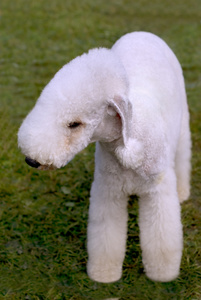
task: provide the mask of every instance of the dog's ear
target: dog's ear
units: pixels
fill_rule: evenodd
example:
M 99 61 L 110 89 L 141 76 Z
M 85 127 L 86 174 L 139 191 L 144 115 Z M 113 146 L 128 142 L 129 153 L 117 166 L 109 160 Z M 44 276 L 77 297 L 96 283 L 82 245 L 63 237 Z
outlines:
M 117 115 L 121 119 L 122 129 L 122 137 L 123 143 L 117 147 L 115 151 L 116 155 L 124 167 L 134 169 L 138 167 L 142 163 L 143 157 L 143 152 L 142 145 L 133 135 L 132 129 L 134 120 L 132 114 L 132 105 L 129 100 L 123 97 L 119 96 L 115 96 L 114 98 L 109 101 L 108 110 L 108 114 L 113 115 Z
M 129 131 L 131 126 L 129 126 L 129 123 L 132 122 L 132 110 L 131 103 L 124 98 L 120 96 L 115 96 L 113 100 L 112 98 L 109 102 L 108 109 L 108 114 L 112 116 L 117 116 L 120 118 L 122 126 L 122 136 L 124 145 L 125 145 L 129 137 Z

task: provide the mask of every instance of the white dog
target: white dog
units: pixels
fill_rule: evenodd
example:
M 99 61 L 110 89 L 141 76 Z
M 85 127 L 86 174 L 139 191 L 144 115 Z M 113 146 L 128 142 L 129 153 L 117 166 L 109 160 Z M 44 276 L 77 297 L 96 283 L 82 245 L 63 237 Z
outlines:
M 139 194 L 139 216 L 140 240 L 145 271 L 150 279 L 158 281 L 169 281 L 178 277 L 182 252 L 182 229 L 179 203 L 187 199 L 189 195 L 191 144 L 189 125 L 189 116 L 182 72 L 179 62 L 171 50 L 161 39 L 150 33 L 136 32 L 125 35 L 119 39 L 111 49 L 100 48 L 91 50 L 86 54 L 76 58 L 62 68 L 44 89 L 35 106 L 23 122 L 18 134 L 19 146 L 26 157 L 27 163 L 39 169 L 65 166 L 75 155 L 90 143 L 97 141 L 95 159 L 95 173 L 91 191 L 88 232 L 88 274 L 94 280 L 101 282 L 112 282 L 118 280 L 121 276 L 126 246 L 127 224 L 127 201 L 130 194 Z

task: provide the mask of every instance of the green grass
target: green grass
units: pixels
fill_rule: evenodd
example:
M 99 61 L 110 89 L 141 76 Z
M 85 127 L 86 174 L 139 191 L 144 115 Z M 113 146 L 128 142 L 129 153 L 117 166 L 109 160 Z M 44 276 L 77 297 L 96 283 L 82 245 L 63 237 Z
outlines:
M 177 0 L 171 1 L 151 0 L 85 0 L 81 1 L 75 0 L 19 0 L 15 1 L 1 0 L 0 5 L 0 114 L 1 118 L 0 129 L 1 134 L 0 147 L 0 299 L 104 299 L 111 298 L 143 300 L 150 299 L 201 299 L 201 143 L 201 0 Z M 136 30 L 147 30 L 159 35 L 167 42 L 177 55 L 182 65 L 184 72 L 190 109 L 193 146 L 192 193 L 189 201 L 182 205 L 182 219 L 184 230 L 184 249 L 180 277 L 171 283 L 158 283 L 148 280 L 143 272 L 139 242 L 139 232 L 137 224 L 138 209 L 137 202 L 133 197 L 129 204 L 129 224 L 127 250 L 121 281 L 111 284 L 102 284 L 91 281 L 86 274 L 86 233 L 90 186 L 92 181 L 94 164 L 93 160 L 94 144 L 81 153 L 66 167 L 56 171 L 44 172 L 33 170 L 24 163 L 24 159 L 17 147 L 17 131 L 23 119 L 34 104 L 42 89 L 60 67 L 74 57 L 91 48 L 101 46 L 110 47 L 122 34 Z

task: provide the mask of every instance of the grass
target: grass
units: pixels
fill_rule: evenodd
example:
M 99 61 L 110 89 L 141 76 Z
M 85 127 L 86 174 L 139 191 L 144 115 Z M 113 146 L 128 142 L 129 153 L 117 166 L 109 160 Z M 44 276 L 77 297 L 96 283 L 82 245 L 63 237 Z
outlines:
M 1 118 L 0 129 L 1 133 L 0 146 L 0 283 L 0 299 L 24 299 L 28 300 L 43 299 L 104 299 L 113 298 L 137 300 L 145 299 L 189 299 L 196 300 L 201 299 L 201 226 L 201 124 L 200 120 L 201 110 L 201 38 L 201 1 L 174 0 L 173 2 L 157 0 L 109 0 L 86 0 L 82 1 L 72 0 L 45 1 L 25 0 L 12 1 L 2 0 L 0 4 L 0 114 Z M 86 233 L 90 186 L 92 181 L 94 164 L 93 160 L 94 144 L 81 153 L 66 167 L 56 171 L 40 172 L 25 165 L 23 157 L 17 147 L 17 131 L 23 119 L 34 104 L 42 89 L 60 67 L 74 57 L 91 48 L 101 46 L 110 47 L 122 34 L 136 30 L 150 31 L 162 37 L 176 53 L 183 67 L 191 116 L 191 126 L 193 143 L 192 172 L 192 191 L 190 200 L 182 205 L 182 219 L 184 230 L 184 249 L 180 277 L 171 283 L 158 283 L 148 280 L 143 273 L 137 223 L 138 207 L 136 199 L 131 199 L 129 206 L 129 224 L 127 250 L 121 281 L 111 284 L 103 284 L 92 282 L 86 274 Z

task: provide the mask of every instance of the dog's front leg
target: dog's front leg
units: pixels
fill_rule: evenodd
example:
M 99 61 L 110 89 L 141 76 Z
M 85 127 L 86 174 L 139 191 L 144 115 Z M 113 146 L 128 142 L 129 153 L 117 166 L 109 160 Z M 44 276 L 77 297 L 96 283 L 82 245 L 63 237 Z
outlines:
M 179 273 L 180 264 L 182 253 L 182 227 L 180 217 L 180 208 L 176 185 L 176 177 L 173 170 L 169 170 L 163 174 L 163 178 L 161 178 L 161 182 L 156 185 L 148 194 L 145 194 L 140 197 L 140 212 L 139 217 L 140 235 L 140 239 L 142 251 L 142 256 L 146 274 L 150 279 L 158 281 L 170 281 L 176 278 Z
M 127 230 L 127 198 L 122 189 L 122 184 L 114 174 L 109 175 L 105 171 L 101 176 L 101 172 L 96 172 L 94 181 L 92 186 L 90 204 L 89 213 L 88 236 L 88 264 L 87 269 L 89 277 L 95 281 L 107 283 L 116 281 L 121 278 L 122 270 L 122 266 L 125 254 Z

